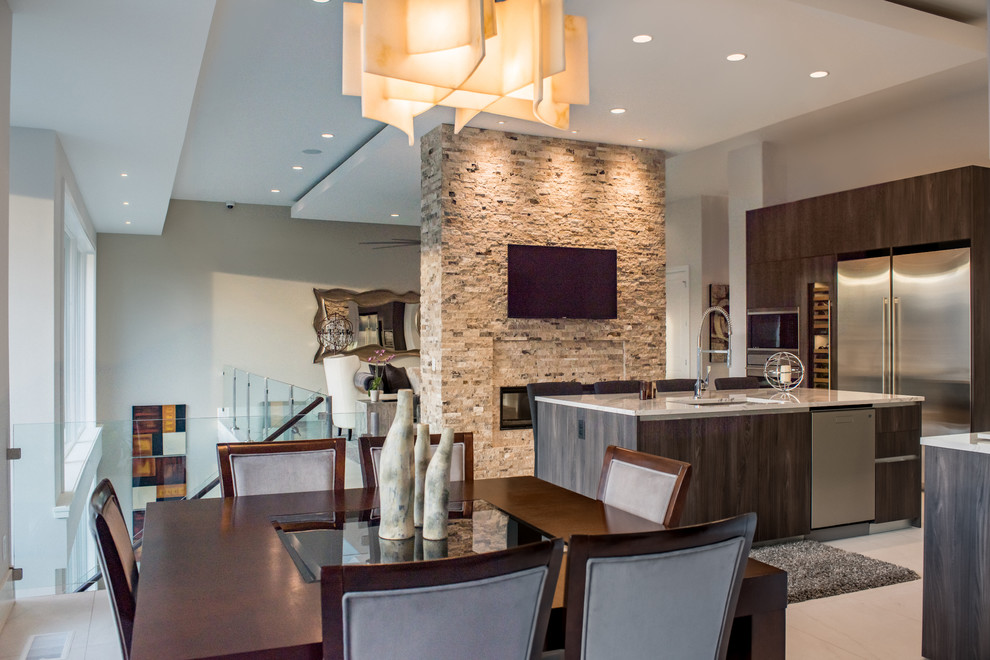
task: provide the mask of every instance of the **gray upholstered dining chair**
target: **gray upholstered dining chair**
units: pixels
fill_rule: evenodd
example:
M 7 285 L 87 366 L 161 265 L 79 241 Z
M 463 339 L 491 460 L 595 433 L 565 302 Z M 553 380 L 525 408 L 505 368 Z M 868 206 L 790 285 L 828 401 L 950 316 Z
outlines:
M 312 491 L 343 490 L 346 446 L 344 439 L 339 437 L 327 439 L 245 443 L 217 443 L 218 464 L 221 480 L 221 492 L 223 497 Z
M 386 436 L 362 436 L 358 438 L 360 460 L 363 484 L 365 488 L 377 488 L 379 480 L 379 470 L 381 451 Z M 451 457 L 451 481 L 473 481 L 474 472 L 473 451 L 473 432 L 459 432 L 455 434 Z M 441 436 L 437 434 L 430 434 L 430 457 L 435 452 Z
M 615 380 L 613 381 L 602 381 L 594 383 L 593 387 L 595 394 L 635 393 L 639 394 L 641 383 L 637 380 Z
M 680 378 L 674 379 L 663 379 L 655 381 L 656 388 L 657 392 L 678 392 L 689 391 L 693 392 L 696 383 L 696 379 Z
M 565 590 L 565 647 L 562 654 L 544 656 L 580 660 L 620 657 L 624 659 L 673 658 L 680 660 L 720 660 L 726 657 L 735 610 L 756 525 L 756 513 L 748 513 L 737 517 L 699 525 L 652 532 L 605 535 L 572 535 L 569 542 Z M 649 612 L 648 623 L 644 626 L 643 612 Z
M 90 527 L 96 542 L 100 567 L 110 599 L 124 660 L 129 659 L 136 606 L 136 597 L 139 577 L 138 566 L 130 537 L 115 490 L 108 479 L 103 479 L 95 488 L 90 499 Z
M 754 389 L 759 388 L 762 381 L 757 377 L 748 376 L 744 377 L 736 377 L 716 378 L 714 382 L 716 390 L 725 390 Z
M 391 564 L 323 566 L 321 579 L 323 644 L 323 658 L 333 660 L 376 660 L 384 658 L 436 658 L 535 659 L 541 656 L 563 552 L 563 542 L 559 538 L 500 551 L 440 560 Z
M 604 503 L 671 528 L 679 523 L 690 481 L 690 464 L 684 462 L 609 445 L 606 449 L 596 498 Z

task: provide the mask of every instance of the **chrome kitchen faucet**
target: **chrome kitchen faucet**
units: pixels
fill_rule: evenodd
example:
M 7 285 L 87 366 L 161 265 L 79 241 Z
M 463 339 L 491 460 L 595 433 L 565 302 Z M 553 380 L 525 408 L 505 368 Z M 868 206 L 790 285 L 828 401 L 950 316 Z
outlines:
M 701 377 L 702 354 L 725 354 L 727 367 L 731 367 L 731 343 L 732 327 L 731 320 L 728 313 L 721 307 L 714 306 L 709 308 L 704 312 L 699 329 L 697 348 L 697 377 L 695 385 L 694 394 L 695 399 L 701 398 L 701 394 L 708 386 L 710 372 L 710 368 L 703 381 Z M 710 314 L 714 312 L 717 312 L 722 314 L 726 320 L 727 326 L 727 348 L 724 350 L 702 350 L 702 340 L 705 322 Z

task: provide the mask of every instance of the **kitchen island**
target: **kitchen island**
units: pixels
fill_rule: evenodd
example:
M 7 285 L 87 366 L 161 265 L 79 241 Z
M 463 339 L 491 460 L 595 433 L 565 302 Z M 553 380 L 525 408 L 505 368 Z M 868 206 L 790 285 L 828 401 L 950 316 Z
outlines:
M 703 403 L 694 402 L 691 393 L 666 393 L 647 401 L 630 394 L 536 397 L 539 424 L 536 442 L 536 476 L 591 497 L 595 497 L 605 448 L 610 444 L 688 462 L 692 465 L 691 483 L 681 522 L 685 526 L 755 510 L 759 517 L 755 540 L 763 541 L 809 535 L 812 529 L 812 424 L 817 412 L 872 410 L 870 423 L 875 425 L 872 448 L 874 517 L 855 522 L 880 524 L 906 520 L 918 525 L 921 513 L 921 464 L 920 459 L 921 397 L 814 389 L 796 389 L 786 395 L 765 389 L 707 392 Z M 819 459 L 823 449 L 818 441 Z
M 990 507 L 990 438 L 986 432 L 925 437 L 925 502 L 922 655 L 932 660 L 953 660 L 959 658 L 990 658 L 990 638 L 986 623 L 987 612 L 990 607 L 990 529 L 987 523 Z

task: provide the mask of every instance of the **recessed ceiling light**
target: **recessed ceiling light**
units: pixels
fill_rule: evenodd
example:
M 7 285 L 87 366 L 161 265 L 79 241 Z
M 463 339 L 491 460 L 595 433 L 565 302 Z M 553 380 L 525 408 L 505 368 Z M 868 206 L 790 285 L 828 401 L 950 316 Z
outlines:
M 322 138 L 329 139 L 334 137 L 334 134 L 330 133 L 325 133 L 321 134 L 321 136 Z
M 727 61 L 735 62 L 744 60 L 747 56 L 743 53 L 734 53 L 726 56 Z
M 125 221 L 125 225 L 131 225 L 131 221 L 127 220 L 129 221 Z
M 274 188 L 270 190 L 272 191 L 270 192 L 275 193 L 279 193 L 281 192 L 280 189 Z
M 125 172 L 122 172 L 120 176 L 122 177 L 126 177 L 129 175 Z
M 321 4 L 329 2 L 329 0 L 313 0 L 314 2 L 321 3 Z
M 302 153 L 309 155 L 317 155 L 322 153 L 322 150 L 313 148 L 309 148 L 302 151 Z
M 632 41 L 638 44 L 647 43 L 651 41 L 654 38 L 650 35 L 644 34 L 633 36 Z
M 302 166 L 296 165 L 292 166 L 293 171 L 294 170 L 301 170 L 303 169 Z
M 816 71 L 809 74 L 810 78 L 823 78 L 829 75 L 829 71 L 819 70 L 821 71 Z
M 637 138 L 636 141 L 639 142 L 643 142 L 644 140 L 644 138 Z
M 572 135 L 573 134 L 577 134 L 578 132 L 578 130 L 571 130 Z
M 129 202 L 125 201 L 123 203 L 124 206 L 129 206 Z
M 391 214 L 391 217 L 399 217 L 399 214 L 395 213 Z
M 497 123 L 500 125 L 504 125 L 506 123 L 503 121 L 498 121 Z
M 609 113 L 616 114 L 622 114 L 626 112 L 626 108 L 612 108 Z

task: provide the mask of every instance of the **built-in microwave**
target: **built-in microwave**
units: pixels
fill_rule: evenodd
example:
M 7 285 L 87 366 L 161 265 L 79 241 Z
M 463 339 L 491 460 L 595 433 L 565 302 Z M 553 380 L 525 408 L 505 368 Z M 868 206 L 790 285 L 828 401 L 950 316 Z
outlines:
M 763 376 L 763 368 L 768 357 L 777 352 L 784 351 L 799 354 L 799 308 L 772 308 L 752 309 L 747 311 L 747 375 Z

